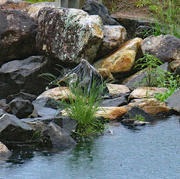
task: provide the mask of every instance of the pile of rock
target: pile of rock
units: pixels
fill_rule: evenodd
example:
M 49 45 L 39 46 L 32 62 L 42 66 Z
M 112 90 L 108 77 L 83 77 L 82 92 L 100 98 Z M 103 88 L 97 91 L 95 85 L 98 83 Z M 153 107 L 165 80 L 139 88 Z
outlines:
M 126 120 L 134 115 L 134 110 L 144 116 L 146 122 L 152 122 L 153 115 L 170 112 L 172 109 L 180 113 L 179 98 L 179 90 L 175 92 L 172 96 L 168 98 L 168 104 L 161 103 L 153 98 L 156 92 L 164 93 L 167 89 L 149 88 L 141 87 L 135 90 L 135 83 L 144 77 L 145 72 L 137 73 L 134 67 L 135 63 L 138 58 L 142 57 L 144 53 L 152 54 L 161 60 L 171 70 L 179 75 L 180 61 L 180 39 L 171 35 L 150 36 L 144 39 L 137 37 L 131 39 L 127 41 L 127 36 L 130 37 L 129 30 L 119 24 L 118 19 L 112 19 L 109 15 L 107 8 L 97 1 L 90 1 L 85 4 L 83 9 L 54 8 L 54 2 L 32 4 L 22 1 L 14 1 L 6 0 L 0 2 L 0 108 L 0 141 L 4 143 L 11 148 L 15 143 L 22 146 L 25 142 L 29 143 L 38 142 L 38 137 L 33 135 L 37 132 L 43 136 L 45 144 L 58 148 L 67 148 L 77 143 L 70 137 L 72 131 L 77 122 L 67 117 L 57 115 L 57 109 L 62 110 L 58 100 L 66 98 L 65 94 L 71 93 L 67 87 L 55 88 L 45 91 L 48 81 L 38 76 L 43 73 L 49 73 L 57 75 L 56 64 L 69 68 L 76 66 L 82 58 L 88 60 L 99 72 L 104 78 L 112 81 L 116 80 L 119 83 L 124 81 L 123 85 L 115 84 L 107 84 L 110 94 L 108 98 L 103 100 L 101 104 L 102 108 L 97 115 L 114 120 L 122 120 L 122 116 L 128 112 L 133 113 L 124 117 L 123 123 L 129 125 L 138 125 L 137 122 Z M 93 11 L 93 7 L 98 7 L 98 11 Z M 105 15 L 101 12 L 107 12 Z M 138 123 L 142 125 L 146 123 Z

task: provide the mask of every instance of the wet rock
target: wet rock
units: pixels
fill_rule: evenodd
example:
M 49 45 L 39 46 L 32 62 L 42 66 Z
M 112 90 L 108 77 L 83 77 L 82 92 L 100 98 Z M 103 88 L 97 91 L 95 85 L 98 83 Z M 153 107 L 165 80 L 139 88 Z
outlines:
M 142 109 L 139 109 L 141 108 L 134 106 L 136 107 L 132 107 L 125 115 L 124 114 L 122 118 L 125 119 L 129 119 L 127 120 L 131 119 L 130 122 L 132 119 L 132 124 L 133 122 L 133 118 L 135 122 L 136 119 L 137 120 L 138 117 L 140 117 L 144 118 L 145 122 L 153 122 L 154 120 L 153 116 L 150 114 L 146 112 Z
M 180 112 L 180 102 L 179 104 L 180 98 L 180 89 L 177 90 L 170 96 L 166 99 L 168 107 L 169 107 L 178 112 L 179 114 Z
M 16 98 L 12 100 L 9 104 L 11 108 L 12 113 L 17 117 L 21 119 L 21 118 L 25 118 L 29 116 L 34 110 L 34 106 L 33 105 L 29 100 L 25 100 L 21 98 Z
M 55 148 L 61 149 L 65 149 L 73 147 L 73 146 L 77 144 L 76 143 L 72 137 L 63 129 L 59 126 L 52 122 L 47 126 L 47 128 L 44 132 L 47 137 L 49 137 L 51 144 L 52 142 L 52 147 Z
M 0 13 L 0 66 L 4 63 L 14 59 L 23 59 L 36 54 L 36 50 L 35 46 L 36 42 L 35 40 L 37 29 L 37 25 L 33 18 L 30 18 L 27 14 L 23 12 L 18 10 L 11 9 L 9 10 L 1 10 Z
M 151 54 L 153 55 L 164 63 L 166 62 L 170 62 L 176 60 L 180 60 L 180 39 L 174 36 L 170 35 L 162 35 L 155 37 L 156 36 L 151 36 L 147 38 L 142 41 L 142 47 L 143 53 Z
M 100 46 L 103 40 L 103 26 L 101 18 L 98 16 L 90 16 L 85 12 L 81 10 L 77 9 L 60 9 L 44 8 L 39 11 L 38 22 L 38 32 L 36 37 L 37 43 L 37 48 L 44 53 L 54 58 L 59 59 L 61 63 L 65 63 L 69 65 L 75 64 L 79 63 L 81 58 L 84 58 L 90 62 L 93 62 L 96 56 Z
M 1 141 L 24 141 L 29 140 L 31 139 L 34 132 L 34 130 L 28 125 L 20 121 L 16 116 L 9 114 L 5 114 L 0 117 L 0 135 Z
M 43 8 L 45 7 L 49 7 L 53 8 L 55 7 L 55 3 L 53 2 L 42 2 L 38 3 L 32 4 L 22 9 L 24 11 L 31 17 L 37 20 L 39 11 Z
M 7 63 L 3 65 L 0 69 L 0 98 L 5 98 L 9 95 L 17 93 L 21 91 L 23 91 L 27 93 L 38 95 L 44 90 L 47 85 L 47 80 L 43 79 L 38 76 L 44 72 L 47 72 L 50 67 L 52 67 L 49 62 L 48 59 L 41 56 L 33 56 L 23 60 L 15 60 Z
M 164 93 L 169 89 L 165 88 L 151 87 L 138 87 L 137 89 L 133 90 L 130 94 L 129 99 L 140 98 L 150 98 L 154 97 L 156 93 Z
M 142 40 L 143 39 L 137 38 L 136 38 L 127 42 L 122 45 L 115 51 L 111 54 L 104 58 L 94 63 L 93 65 L 96 69 L 103 68 L 104 68 L 110 71 L 113 75 L 118 74 L 120 73 L 124 75 L 125 71 L 126 73 L 127 71 L 129 76 L 131 74 L 129 73 L 134 65 L 137 53 L 140 48 L 140 44 Z
M 104 32 L 104 37 L 102 46 L 99 51 L 97 55 L 97 59 L 101 58 L 107 55 L 111 52 L 113 51 L 125 42 L 126 38 L 126 29 L 122 26 L 115 25 L 111 26 L 109 25 L 105 25 L 104 27 L 103 34 Z
M 119 25 L 119 24 L 115 19 L 111 18 L 111 17 L 107 8 L 101 3 L 95 0 L 89 0 L 91 1 L 87 1 L 84 5 L 82 9 L 85 11 L 90 15 L 98 15 L 102 18 L 104 26 L 105 25 Z
M 11 1 L 13 0 L 1 0 L 0 3 L 0 10 L 5 9 L 21 9 L 25 8 L 25 7 L 30 5 L 31 3 L 26 1 L 16 0 Z
M 6 159 L 12 155 L 11 151 L 2 143 L 0 141 L 0 160 L 2 160 Z

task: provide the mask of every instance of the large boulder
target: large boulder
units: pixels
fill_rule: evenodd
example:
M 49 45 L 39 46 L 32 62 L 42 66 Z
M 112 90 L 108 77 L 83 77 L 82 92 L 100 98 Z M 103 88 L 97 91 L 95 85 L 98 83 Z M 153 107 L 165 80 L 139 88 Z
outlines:
M 28 93 L 37 95 L 41 93 L 45 88 L 46 85 L 47 87 L 47 80 L 44 79 L 39 77 L 39 75 L 48 71 L 50 63 L 49 64 L 48 58 L 47 58 L 40 56 L 33 56 L 23 60 L 17 60 L 11 61 L 3 65 L 0 69 L 0 98 L 6 98 L 8 95 L 13 94 L 20 92 L 20 90 L 22 90 Z
M 66 149 L 72 147 L 75 145 L 76 145 L 76 143 L 72 137 L 63 129 L 59 126 L 52 122 L 50 123 L 49 124 L 44 132 L 47 137 L 49 137 L 51 143 L 53 148 L 54 148 L 63 149 L 61 150 Z
M 38 31 L 36 40 L 37 42 L 37 47 L 39 50 L 52 57 L 60 60 L 61 63 L 65 63 L 69 65 L 74 64 L 78 64 L 81 58 L 84 58 L 92 63 L 96 56 L 103 39 L 103 26 L 101 18 L 98 16 L 90 16 L 85 12 L 81 10 L 77 9 L 63 9 L 65 8 L 58 9 L 48 8 L 44 8 L 39 11 L 38 22 Z
M 5 159 L 6 159 L 12 155 L 11 151 L 2 143 L 0 141 L 0 160 Z
M 107 8 L 101 3 L 95 0 L 91 0 L 87 1 L 84 5 L 82 9 L 87 12 L 89 13 L 87 14 L 94 15 L 98 15 L 102 18 L 104 26 L 105 25 L 119 25 L 119 24 L 115 19 L 111 18 L 111 17 Z
M 143 53 L 151 54 L 153 55 L 164 63 L 166 62 L 170 62 L 176 60 L 180 60 L 180 39 L 174 36 L 170 35 L 162 35 L 155 37 L 156 36 L 151 36 L 147 38 L 142 41 L 142 47 Z
M 25 8 L 25 7 L 30 5 L 31 3 L 26 1 L 18 0 L 12 0 L 14 1 L 10 0 L 1 0 L 0 3 L 0 10 L 5 9 L 20 9 Z
M 137 55 L 139 55 L 140 47 L 142 39 L 140 38 L 137 38 L 130 40 L 125 43 L 118 48 L 117 50 L 110 54 L 106 57 L 97 61 L 92 65 L 97 69 L 101 69 L 103 68 L 109 71 L 116 76 L 116 74 L 123 74 L 123 76 L 129 75 L 131 70 L 134 65 L 135 61 Z M 126 72 L 126 75 L 125 74 Z
M 31 139 L 34 132 L 34 130 L 28 125 L 20 121 L 16 116 L 9 114 L 5 114 L 0 117 L 0 139 L 3 141 L 26 141 Z
M 35 46 L 36 42 L 35 40 L 37 29 L 37 25 L 34 19 L 29 17 L 27 14 L 21 11 L 13 9 L 9 9 L 11 10 L 1 10 L 0 13 L 0 66 L 4 63 L 14 59 L 21 59 L 26 58 L 31 55 L 36 54 L 36 50 Z

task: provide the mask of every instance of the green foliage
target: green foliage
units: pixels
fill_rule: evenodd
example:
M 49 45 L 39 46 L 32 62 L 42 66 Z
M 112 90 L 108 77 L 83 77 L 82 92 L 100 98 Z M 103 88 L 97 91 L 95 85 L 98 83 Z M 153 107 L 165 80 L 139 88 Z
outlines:
M 145 86 L 152 87 L 152 86 L 157 87 L 164 87 L 169 89 L 163 94 L 159 93 L 157 93 L 154 97 L 162 102 L 170 96 L 179 86 L 179 76 L 174 76 L 173 73 L 172 73 L 168 71 L 163 71 L 158 65 L 163 63 L 152 55 L 146 54 L 144 54 L 144 57 L 137 60 L 137 63 L 136 68 L 144 68 L 146 67 L 147 71 L 146 69 L 145 78 L 137 85 L 141 86 Z M 148 89 L 147 92 L 148 94 Z M 148 96 L 147 94 L 146 96 Z
M 161 83 L 159 83 L 158 87 L 166 87 L 169 89 L 164 93 L 157 93 L 155 94 L 155 98 L 162 102 L 163 102 L 177 90 L 179 86 L 179 76 L 175 76 L 175 78 L 172 73 L 168 72 L 165 73 L 164 72 L 162 76 L 161 74 Z M 165 82 L 162 82 L 163 81 Z
M 133 120 L 143 121 L 144 123 L 145 119 L 141 114 L 136 115 L 133 119 L 132 117 Z
M 158 84 L 157 78 L 159 75 L 159 70 L 160 72 L 159 65 L 163 63 L 158 59 L 152 55 L 146 54 L 143 55 L 145 56 L 141 58 L 136 61 L 136 65 L 135 68 L 140 69 L 146 68 L 147 69 L 145 74 L 145 78 L 143 78 L 142 82 L 139 82 L 141 83 L 137 85 L 149 86 L 147 87 L 157 86 Z
M 178 18 L 178 17 L 180 13 L 180 4 L 179 0 L 165 0 L 161 1 L 157 0 L 140 0 L 135 3 L 136 6 L 141 8 L 142 7 L 146 5 L 150 6 L 149 7 L 150 12 L 151 11 L 153 16 L 155 19 L 155 24 L 156 30 L 154 34 L 154 35 L 167 34 L 171 34 L 179 38 L 180 38 L 180 18 Z
M 101 96 L 105 87 L 104 83 L 103 85 L 97 87 L 95 82 L 93 82 L 92 86 L 89 92 L 88 92 L 87 88 L 83 90 L 78 87 L 78 85 L 74 84 L 72 91 L 72 95 L 69 95 L 69 102 L 65 101 L 64 101 L 66 108 L 65 110 L 68 116 L 73 119 L 77 120 L 78 123 L 76 129 L 77 127 L 76 133 L 79 135 L 84 136 L 90 134 L 101 132 L 105 129 L 104 122 L 105 121 L 100 120 L 95 116 L 97 112 L 99 109 L 99 103 L 101 99 Z

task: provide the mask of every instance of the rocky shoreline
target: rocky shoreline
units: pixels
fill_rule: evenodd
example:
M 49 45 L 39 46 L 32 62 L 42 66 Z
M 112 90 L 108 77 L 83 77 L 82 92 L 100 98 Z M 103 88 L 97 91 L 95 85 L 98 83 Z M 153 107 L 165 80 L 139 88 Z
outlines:
M 170 71 L 179 76 L 180 60 L 180 39 L 171 35 L 150 36 L 146 36 L 146 29 L 152 29 L 151 22 L 144 21 L 136 19 L 136 23 L 132 20 L 115 17 L 110 17 L 108 10 L 104 5 L 96 1 L 89 1 L 84 5 L 83 9 L 54 8 L 54 3 L 46 2 L 33 4 L 23 1 L 14 1 L 6 0 L 0 2 L 0 108 L 0 157 L 6 158 L 11 155 L 10 150 L 16 147 L 32 146 L 37 145 L 62 149 L 74 146 L 76 142 L 71 136 L 76 125 L 76 121 L 66 116 L 63 116 L 63 106 L 60 110 L 59 103 L 60 101 L 67 98 L 66 94 L 72 93 L 67 87 L 58 87 L 47 90 L 44 89 L 48 86 L 49 81 L 39 76 L 44 73 L 51 73 L 56 76 L 64 76 L 68 70 L 78 65 L 83 58 L 93 65 L 105 80 L 114 81 L 106 84 L 109 91 L 109 95 L 101 101 L 101 107 L 96 116 L 112 120 L 118 120 L 123 124 L 132 126 L 149 124 L 153 122 L 155 117 L 159 115 L 170 115 L 173 113 L 179 115 L 180 111 L 179 95 L 180 91 L 179 89 L 170 96 L 165 103 L 161 102 L 154 98 L 155 93 L 165 93 L 168 88 L 146 87 L 137 87 L 137 83 L 141 81 L 146 75 L 146 70 L 138 71 L 135 67 L 136 61 L 145 54 L 151 54 L 158 58 L 163 64 L 161 67 L 164 71 Z M 144 122 L 131 119 L 137 115 L 141 115 L 145 118 Z M 58 66 L 59 71 L 55 70 Z

